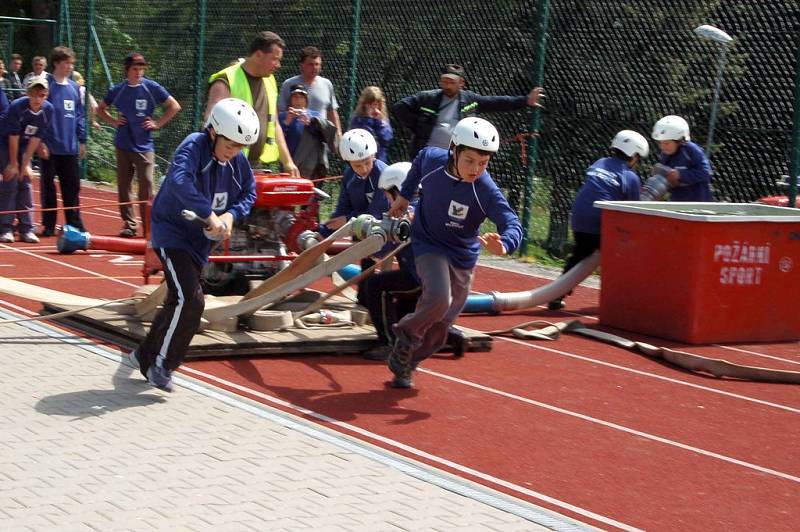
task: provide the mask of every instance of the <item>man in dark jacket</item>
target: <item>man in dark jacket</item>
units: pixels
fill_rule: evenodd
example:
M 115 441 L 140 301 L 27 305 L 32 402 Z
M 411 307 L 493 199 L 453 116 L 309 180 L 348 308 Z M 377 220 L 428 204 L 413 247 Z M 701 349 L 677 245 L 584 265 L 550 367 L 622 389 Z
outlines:
M 422 91 L 414 95 L 407 97 L 392 105 L 391 110 L 399 122 L 413 133 L 410 151 L 410 161 L 414 158 L 420 150 L 427 146 L 433 146 L 448 149 L 453 128 L 462 118 L 486 112 L 497 112 L 518 110 L 528 106 L 541 106 L 539 100 L 544 97 L 542 88 L 536 87 L 526 96 L 485 96 L 463 89 L 465 82 L 465 73 L 462 66 L 454 64 L 446 64 L 442 70 L 438 90 Z

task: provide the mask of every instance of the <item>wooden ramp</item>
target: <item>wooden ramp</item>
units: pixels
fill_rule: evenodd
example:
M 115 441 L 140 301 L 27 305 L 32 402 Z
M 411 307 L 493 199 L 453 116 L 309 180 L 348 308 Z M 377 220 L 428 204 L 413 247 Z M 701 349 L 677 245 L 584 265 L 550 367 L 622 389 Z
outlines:
M 259 356 L 338 354 L 358 354 L 376 345 L 376 336 L 372 325 L 357 326 L 313 329 L 293 328 L 282 331 L 253 331 L 241 330 L 226 332 L 206 330 L 194 336 L 187 353 L 187 359 L 211 357 Z M 85 311 L 57 320 L 71 327 L 114 344 L 133 349 L 145 336 L 151 324 L 143 322 L 136 316 L 121 314 L 112 310 L 98 308 Z M 492 337 L 476 331 L 460 328 L 469 339 L 468 351 L 491 351 Z M 50 314 L 63 311 L 68 308 L 46 303 L 42 314 Z

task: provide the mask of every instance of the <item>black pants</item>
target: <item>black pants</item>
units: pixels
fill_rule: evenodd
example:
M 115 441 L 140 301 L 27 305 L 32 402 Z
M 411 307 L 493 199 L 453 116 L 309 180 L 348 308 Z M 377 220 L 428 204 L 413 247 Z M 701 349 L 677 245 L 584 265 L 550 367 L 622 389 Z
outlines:
M 414 310 L 421 291 L 421 286 L 411 273 L 402 269 L 385 271 L 371 275 L 364 280 L 359 291 L 359 298 L 364 302 L 361 302 L 368 310 L 381 345 L 392 345 L 395 339 L 391 329 L 392 325 L 396 323 L 404 316 Z
M 358 283 L 357 288 L 357 303 L 363 306 L 368 307 L 364 298 L 364 286 L 365 280 L 363 280 Z M 361 272 L 365 271 L 371 267 L 377 262 L 370 258 L 363 258 L 360 263 Z M 353 246 L 359 242 L 354 239 Z
M 575 244 L 571 254 L 566 261 L 563 273 L 567 272 L 583 260 L 591 255 L 596 250 L 600 249 L 601 241 L 601 235 L 581 232 L 573 232 L 574 240 Z
M 78 161 L 78 155 L 60 155 L 50 154 L 50 158 L 41 161 L 40 199 L 42 208 L 52 208 L 57 207 L 57 197 L 54 179 L 58 175 L 63 207 L 79 207 L 80 179 Z M 79 209 L 69 209 L 64 211 L 65 223 L 75 227 L 81 231 L 85 231 Z M 44 211 L 42 215 L 42 226 L 46 229 L 54 230 L 57 220 L 57 211 Z
M 168 290 L 163 308 L 158 312 L 146 337 L 139 347 L 139 353 L 142 374 L 146 377 L 147 370 L 159 357 L 163 357 L 162 366 L 171 371 L 179 367 L 185 356 L 188 347 L 199 326 L 204 307 L 204 298 L 200 283 L 201 266 L 194 261 L 189 253 L 183 250 L 158 248 L 156 251 L 162 263 Z

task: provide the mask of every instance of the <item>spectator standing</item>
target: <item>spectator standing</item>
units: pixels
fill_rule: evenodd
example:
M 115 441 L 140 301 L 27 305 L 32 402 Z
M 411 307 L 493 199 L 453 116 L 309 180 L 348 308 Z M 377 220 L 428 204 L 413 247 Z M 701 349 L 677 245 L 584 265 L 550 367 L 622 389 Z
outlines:
M 464 89 L 466 81 L 465 72 L 462 66 L 455 64 L 447 64 L 442 68 L 439 85 L 440 89 L 419 92 L 407 97 L 392 105 L 391 110 L 399 122 L 412 133 L 410 152 L 410 160 L 414 159 L 419 151 L 428 145 L 448 149 L 453 128 L 462 118 L 488 112 L 514 111 L 530 106 L 542 107 L 539 101 L 544 96 L 542 88 L 533 88 L 527 96 L 486 96 Z
M 77 71 L 73 71 L 72 75 L 72 79 L 79 85 L 80 89 L 81 100 L 84 106 L 84 111 L 88 110 L 91 126 L 95 129 L 99 129 L 102 127 L 96 120 L 96 116 L 98 104 L 95 98 L 90 94 L 88 94 L 88 103 L 87 100 L 87 92 L 85 86 L 85 81 L 81 73 Z
M 0 211 L 22 211 L 17 214 L 18 223 L 17 228 L 21 241 L 28 243 L 38 243 L 39 240 L 34 231 L 33 217 L 29 210 L 33 207 L 31 179 L 32 175 L 31 160 L 43 138 L 47 136 L 53 114 L 53 107 L 47 100 L 48 82 L 45 76 L 28 77 L 27 96 L 15 100 L 0 118 L 0 165 L 3 169 L 2 182 L 0 182 Z M 14 243 L 13 214 L 2 214 L 0 218 L 0 243 Z
M 21 55 L 15 53 L 11 55 L 11 60 L 8 71 L 7 78 L 8 82 L 7 87 L 11 91 L 8 96 L 10 100 L 13 100 L 24 95 L 24 84 L 21 69 L 23 60 Z
M 47 66 L 47 59 L 43 56 L 35 56 L 32 60 L 32 71 L 25 75 L 23 79 L 23 86 L 27 88 L 30 78 L 43 75 Z
M 230 97 L 241 99 L 253 107 L 261 122 L 259 137 L 254 144 L 244 149 L 251 166 L 273 170 L 278 170 L 280 161 L 283 171 L 299 178 L 299 173 L 287 146 L 282 129 L 278 124 L 278 90 L 274 74 L 280 67 L 286 45 L 282 38 L 273 32 L 263 31 L 257 34 L 251 42 L 246 58 L 215 73 L 209 79 L 209 90 L 206 117 L 210 116 L 211 108 L 222 99 Z
M 50 62 L 53 66 L 53 74 L 46 74 L 49 86 L 48 100 L 53 106 L 53 117 L 49 134 L 45 139 L 46 148 L 41 161 L 40 199 L 43 210 L 57 207 L 55 177 L 58 177 L 64 211 L 65 223 L 81 231 L 85 230 L 78 208 L 80 190 L 79 159 L 85 158 L 87 136 L 84 124 L 84 107 L 80 94 L 80 86 L 70 78 L 74 66 L 75 53 L 68 47 L 55 47 L 50 54 Z M 42 237 L 54 236 L 57 217 L 57 211 L 43 211 L 42 216 Z
M 137 236 L 137 224 L 131 200 L 134 173 L 138 181 L 138 201 L 145 202 L 151 198 L 153 191 L 153 178 L 155 162 L 155 150 L 152 132 L 160 129 L 170 122 L 181 109 L 180 103 L 160 84 L 145 77 L 145 72 L 148 65 L 143 55 L 137 52 L 130 52 L 124 60 L 126 79 L 110 88 L 97 110 L 98 117 L 116 128 L 115 141 L 118 195 L 120 203 L 120 212 L 124 225 L 118 236 L 129 238 Z M 153 118 L 154 111 L 161 106 L 165 108 L 158 121 Z M 112 117 L 106 110 L 113 105 L 117 111 L 117 118 Z M 140 204 L 140 211 L 144 221 L 145 205 Z
M 308 108 L 318 112 L 337 128 L 337 138 L 341 136 L 341 125 L 338 113 L 338 103 L 336 99 L 333 85 L 330 80 L 320 75 L 322 68 L 322 58 L 320 49 L 309 45 L 301 50 L 299 58 L 299 66 L 301 74 L 290 78 L 282 83 L 278 107 L 281 111 L 286 110 L 289 105 L 291 87 L 298 83 L 302 83 L 308 88 Z
M 369 131 L 375 139 L 378 146 L 377 159 L 388 163 L 388 148 L 393 138 L 393 130 L 389 122 L 386 101 L 383 91 L 378 86 L 367 86 L 361 93 L 348 129 L 363 129 Z

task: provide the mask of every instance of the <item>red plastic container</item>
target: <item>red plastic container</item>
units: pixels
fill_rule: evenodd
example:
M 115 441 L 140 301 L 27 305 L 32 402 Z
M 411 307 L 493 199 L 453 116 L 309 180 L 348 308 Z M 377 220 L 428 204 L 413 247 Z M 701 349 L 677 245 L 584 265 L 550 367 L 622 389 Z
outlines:
M 795 340 L 800 339 L 800 210 L 753 204 L 646 202 L 595 202 L 603 210 L 601 267 L 600 322 L 605 325 L 690 344 Z

